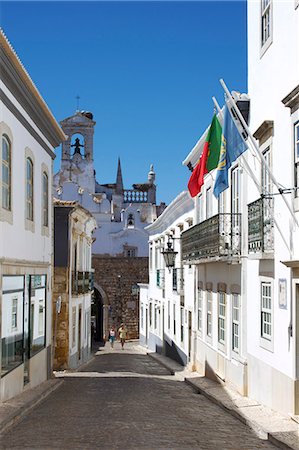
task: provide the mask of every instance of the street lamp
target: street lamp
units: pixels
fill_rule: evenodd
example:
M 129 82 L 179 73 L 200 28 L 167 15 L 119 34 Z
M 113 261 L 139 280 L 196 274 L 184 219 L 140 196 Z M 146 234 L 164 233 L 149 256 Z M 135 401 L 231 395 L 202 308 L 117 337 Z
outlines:
M 174 267 L 175 263 L 175 259 L 178 252 L 175 252 L 172 245 L 172 241 L 169 240 L 169 238 L 168 236 L 167 248 L 162 251 L 161 252 L 164 258 L 166 267 L 170 270 L 171 267 Z

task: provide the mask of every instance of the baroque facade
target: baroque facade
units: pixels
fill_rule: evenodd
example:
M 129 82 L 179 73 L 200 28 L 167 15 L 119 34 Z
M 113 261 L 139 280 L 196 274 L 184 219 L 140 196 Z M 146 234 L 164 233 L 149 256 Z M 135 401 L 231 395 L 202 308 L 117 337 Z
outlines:
M 1 71 L 1 110 L 0 127 L 1 141 L 0 164 L 0 287 L 1 333 L 0 366 L 1 370 L 0 387 L 0 399 L 5 400 L 19 394 L 25 389 L 34 387 L 52 376 L 52 348 L 51 344 L 52 316 L 52 228 L 53 220 L 51 204 L 51 192 L 53 169 L 54 149 L 66 138 L 4 34 L 0 30 Z
M 147 282 L 147 272 L 143 269 L 147 265 L 148 251 L 148 234 L 145 227 L 156 219 L 166 205 L 156 205 L 156 196 L 155 173 L 152 165 L 148 174 L 148 180 L 142 183 L 134 184 L 132 189 L 124 189 L 123 182 L 121 164 L 118 159 L 116 178 L 116 183 L 101 184 L 97 181 L 94 166 L 94 154 L 93 139 L 95 123 L 91 112 L 77 111 L 74 115 L 62 121 L 61 126 L 68 138 L 62 145 L 61 169 L 54 177 L 55 190 L 54 195 L 61 200 L 71 200 L 76 201 L 90 212 L 97 222 L 97 227 L 94 233 L 95 240 L 92 247 L 94 273 L 94 295 L 93 318 L 96 324 L 96 338 L 100 340 L 107 335 L 109 328 L 113 323 L 116 327 L 123 321 L 127 322 L 129 337 L 134 338 L 138 337 L 138 316 L 137 297 L 132 294 L 132 287 L 138 282 Z M 105 274 L 109 265 L 109 284 Z

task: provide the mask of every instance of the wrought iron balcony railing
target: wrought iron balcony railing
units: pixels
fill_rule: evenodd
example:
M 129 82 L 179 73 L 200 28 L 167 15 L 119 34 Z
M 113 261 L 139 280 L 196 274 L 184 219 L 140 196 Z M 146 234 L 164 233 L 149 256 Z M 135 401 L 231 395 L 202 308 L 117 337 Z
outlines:
M 179 295 L 183 295 L 184 293 L 184 285 L 183 268 L 173 268 L 172 277 L 172 281 L 173 291 L 176 291 Z
M 93 288 L 93 276 L 94 276 L 93 272 L 73 271 L 72 274 L 72 294 L 76 295 L 90 292 Z
M 157 287 L 164 289 L 165 285 L 165 269 L 157 269 L 156 272 L 156 283 Z
M 274 205 L 273 198 L 260 198 L 248 205 L 248 253 L 257 253 L 261 252 L 266 253 L 272 253 L 274 250 L 274 231 L 273 227 L 274 223 L 273 221 Z
M 221 259 L 228 260 L 234 259 L 239 257 L 241 252 L 241 214 L 237 213 L 225 213 L 218 214 L 196 225 L 182 233 L 182 257 L 185 262 L 191 262 L 197 260 L 217 260 Z

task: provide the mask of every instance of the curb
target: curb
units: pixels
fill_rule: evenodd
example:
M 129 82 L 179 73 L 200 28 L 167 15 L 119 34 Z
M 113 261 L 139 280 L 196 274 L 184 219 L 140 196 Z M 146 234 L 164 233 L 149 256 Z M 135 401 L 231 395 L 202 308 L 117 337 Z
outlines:
M 191 378 L 184 377 L 184 382 L 192 388 L 196 393 L 203 395 L 207 398 L 212 402 L 220 407 L 234 417 L 254 431 L 260 438 L 266 440 L 276 446 L 282 450 L 294 450 L 294 447 L 291 447 L 284 442 L 279 439 L 272 433 L 267 431 L 256 422 L 252 420 L 247 419 L 240 413 L 236 409 L 232 409 L 228 407 L 208 392 L 193 383 Z M 149 356 L 169 371 L 172 375 L 176 375 L 176 371 L 170 368 L 167 362 L 155 357 L 155 352 L 148 352 L 147 355 Z
M 157 362 L 162 366 L 167 369 L 170 373 L 170 374 L 174 376 L 176 372 L 172 369 L 163 361 L 155 357 L 155 353 L 151 352 L 146 352 L 147 356 L 151 357 L 153 360 Z
M 7 429 L 16 424 L 22 417 L 30 412 L 33 408 L 41 403 L 53 392 L 60 387 L 64 380 L 55 380 L 56 382 L 46 390 L 37 397 L 27 402 L 18 408 L 14 413 L 10 414 L 10 416 L 3 420 L 0 424 L 0 432 L 1 434 L 7 431 Z M 45 381 L 51 381 L 52 379 Z
M 203 395 L 211 401 L 236 418 L 244 424 L 250 428 L 262 439 L 267 440 L 275 445 L 282 450 L 294 450 L 294 448 L 288 445 L 276 437 L 270 432 L 267 431 L 256 422 L 245 418 L 242 414 L 237 411 L 239 410 L 232 409 L 223 404 L 212 395 L 192 382 L 192 379 L 185 378 L 184 381 L 190 386 L 199 394 Z

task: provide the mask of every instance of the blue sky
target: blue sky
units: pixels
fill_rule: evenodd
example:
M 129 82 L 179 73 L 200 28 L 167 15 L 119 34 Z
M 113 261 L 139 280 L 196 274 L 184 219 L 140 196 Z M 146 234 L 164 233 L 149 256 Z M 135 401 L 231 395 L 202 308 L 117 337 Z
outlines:
M 181 163 L 187 155 L 210 122 L 213 112 L 212 95 L 223 103 L 223 92 L 218 80 L 223 77 L 230 89 L 245 92 L 247 84 L 246 73 L 246 1 L 172 2 L 70 2 L 1 2 L 1 25 L 16 51 L 51 110 L 58 121 L 72 115 L 76 109 L 76 94 L 80 96 L 80 109 L 93 112 L 97 124 L 95 130 L 94 155 L 97 180 L 101 183 L 115 182 L 118 156 L 121 160 L 125 187 L 130 188 L 132 184 L 146 181 L 150 164 L 153 163 L 156 172 L 157 200 L 169 203 L 186 187 L 190 173 Z M 60 166 L 60 153 L 58 149 L 55 164 L 55 172 Z

